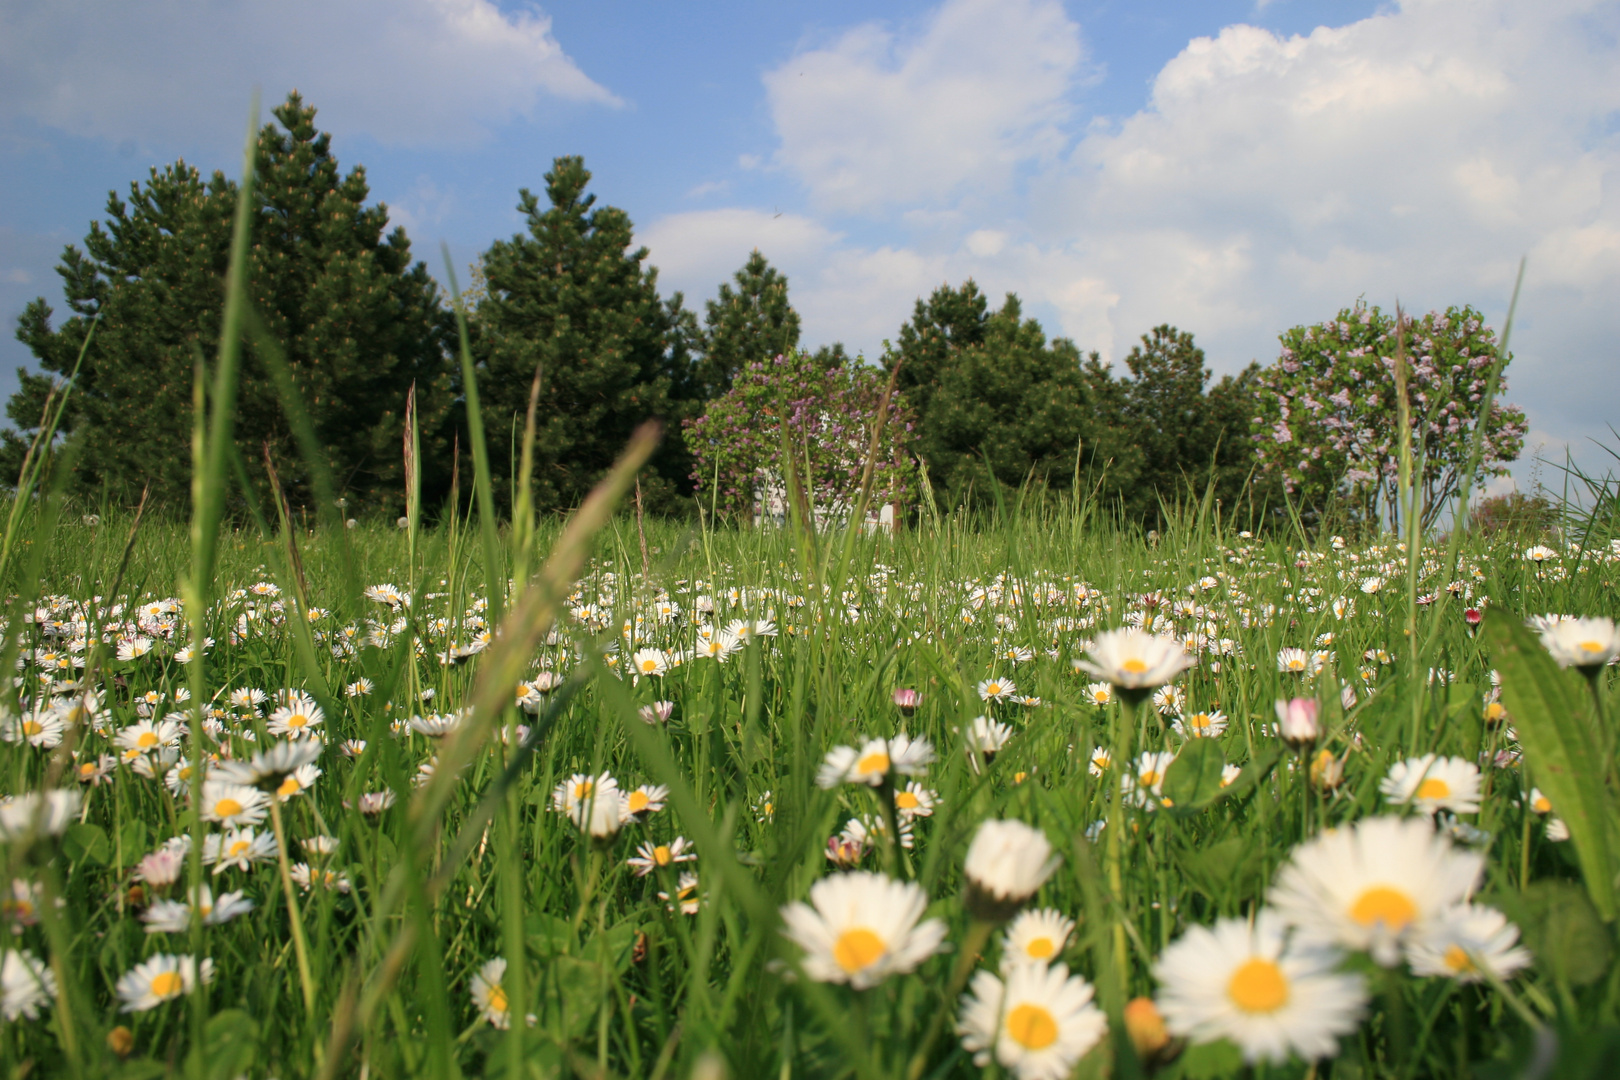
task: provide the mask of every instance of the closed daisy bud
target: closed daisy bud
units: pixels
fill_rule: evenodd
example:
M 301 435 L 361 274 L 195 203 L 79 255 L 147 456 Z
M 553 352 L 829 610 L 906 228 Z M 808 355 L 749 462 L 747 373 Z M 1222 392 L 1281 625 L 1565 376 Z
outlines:
M 1275 709 L 1278 720 L 1278 734 L 1285 741 L 1298 749 L 1314 743 L 1321 737 L 1322 731 L 1318 719 L 1318 703 L 1313 699 L 1296 697 L 1286 701 L 1276 701 Z
M 1137 997 L 1128 1002 L 1124 1010 L 1124 1020 L 1128 1034 L 1137 1053 L 1144 1061 L 1151 1062 L 1170 1044 L 1171 1038 L 1164 1019 L 1152 999 L 1148 997 Z
M 1331 750 L 1321 749 L 1312 757 L 1309 769 L 1309 777 L 1312 785 L 1323 791 L 1333 791 L 1343 783 L 1345 760 L 1336 757 Z
M 135 1044 L 133 1033 L 129 1028 L 123 1025 L 118 1025 L 111 1029 L 106 1036 L 106 1042 L 109 1049 L 121 1059 L 126 1058 L 133 1052 Z
M 1005 922 L 1033 896 L 1060 863 L 1044 833 L 1018 821 L 991 820 L 983 823 L 971 844 L 963 867 L 966 880 L 965 903 L 973 917 L 994 922 Z

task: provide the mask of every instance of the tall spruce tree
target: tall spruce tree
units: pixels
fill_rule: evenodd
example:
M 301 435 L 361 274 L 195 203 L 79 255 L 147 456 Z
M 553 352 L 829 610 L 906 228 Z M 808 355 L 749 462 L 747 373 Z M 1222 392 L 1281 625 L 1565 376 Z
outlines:
M 406 233 L 397 228 L 385 235 L 387 207 L 364 205 L 369 193 L 362 167 L 341 175 L 327 135 L 315 130 L 315 110 L 293 93 L 258 135 L 248 285 L 251 305 L 282 349 L 337 486 L 352 507 L 391 507 L 403 501 L 401 437 L 405 394 L 416 383 L 423 430 L 430 435 L 449 407 L 445 357 L 450 327 L 424 264 L 412 262 Z M 180 161 L 132 185 L 128 202 L 110 192 L 104 222 L 93 222 L 82 249 L 68 245 L 58 269 L 72 316 L 53 329 L 51 306 L 41 297 L 20 316 L 17 337 L 30 347 L 42 372 L 20 372 L 21 387 L 6 409 L 20 433 L 5 431 L 3 476 L 12 477 L 52 381 L 71 372 L 93 320 L 100 317 L 75 387 L 63 431 L 78 446 L 73 486 L 84 496 L 131 503 L 148 483 L 158 503 L 181 504 L 189 495 L 192 389 L 195 364 L 211 362 L 217 348 L 237 184 L 217 171 L 206 183 L 196 168 Z M 311 488 L 281 403 L 259 350 L 250 345 L 243 352 L 236 428 L 239 451 L 252 477 L 261 479 L 264 447 L 269 446 L 293 501 L 307 501 Z
M 749 364 L 791 353 L 800 341 L 800 318 L 788 302 L 788 279 L 768 263 L 757 248 L 734 276 L 735 288 L 722 282 L 717 299 L 707 301 L 699 378 L 707 397 L 715 397 L 728 391 L 736 374 Z
M 608 468 L 638 423 L 657 416 L 666 422 L 665 441 L 653 463 L 655 474 L 642 482 L 654 505 L 671 506 L 678 491 L 689 490 L 690 460 L 681 441 L 681 420 L 695 412 L 690 336 L 696 328 L 678 293 L 665 304 L 656 289 L 656 269 L 645 265 L 647 248 L 632 248 L 632 223 L 624 211 L 610 206 L 596 207 L 582 157 L 564 156 L 545 175 L 548 208 L 527 188 L 520 192 L 519 210 L 527 217 L 528 232 L 493 244 L 483 257 L 488 292 L 474 314 L 476 368 L 492 470 L 503 478 L 516 470 L 511 455 L 521 441 L 532 383 L 538 370 L 542 384 L 536 423 L 534 494 L 536 506 L 548 510 L 575 504 Z
M 1192 334 L 1161 324 L 1143 336 L 1124 360 L 1132 378 L 1119 381 L 1117 424 L 1123 437 L 1136 451 L 1135 472 L 1120 489 L 1128 517 L 1155 525 L 1161 521 L 1161 505 L 1203 494 L 1212 482 L 1214 497 L 1234 506 L 1252 469 L 1254 457 L 1248 435 L 1250 410 L 1245 403 L 1259 370 L 1257 364 L 1212 386 L 1203 350 L 1196 345 Z
M 918 300 L 912 319 L 900 329 L 897 355 L 902 363 L 898 381 L 908 405 L 918 413 L 917 453 L 927 464 L 936 496 L 954 506 L 970 499 L 981 503 L 991 497 L 991 481 L 1014 488 L 1030 479 L 1057 488 L 1069 488 L 1080 454 L 1083 466 L 1107 450 L 1109 430 L 1095 422 L 1090 381 L 1100 370 L 1094 353 L 1085 358 L 1071 340 L 1047 337 L 1037 321 L 1024 318 L 1018 297 L 1009 293 L 1000 310 L 993 312 L 972 280 L 957 288 L 942 286 L 926 301 Z

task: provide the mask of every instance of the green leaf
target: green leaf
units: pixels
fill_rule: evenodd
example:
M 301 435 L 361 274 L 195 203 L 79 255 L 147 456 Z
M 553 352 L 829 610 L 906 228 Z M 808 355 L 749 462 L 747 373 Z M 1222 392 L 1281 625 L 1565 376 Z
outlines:
M 1516 729 L 1535 782 L 1569 828 L 1591 901 L 1605 921 L 1615 916 L 1614 865 L 1606 831 L 1611 809 L 1605 796 L 1600 768 L 1601 758 L 1594 743 L 1590 700 L 1577 672 L 1559 669 L 1533 633 L 1514 617 L 1494 608 L 1486 616 L 1481 628 L 1492 648 L 1492 660 L 1502 679 L 1502 699 Z
M 1244 1062 L 1241 1050 L 1231 1042 L 1224 1039 L 1191 1046 L 1179 1060 L 1180 1076 L 1188 1080 L 1219 1080 L 1238 1075 L 1243 1071 Z
M 1207 895 L 1218 898 L 1236 893 L 1240 896 L 1258 886 L 1264 867 L 1264 851 L 1246 838 L 1234 837 L 1208 846 L 1187 848 L 1176 853 L 1176 860 L 1191 881 Z
M 98 866 L 105 865 L 110 855 L 111 847 L 108 837 L 99 826 L 88 823 L 75 823 L 67 828 L 63 840 L 63 849 L 70 861 L 76 863 L 83 862 Z
M 1217 798 L 1221 791 L 1221 778 L 1225 760 L 1219 742 L 1209 738 L 1193 738 L 1188 741 L 1167 769 L 1163 790 L 1166 802 L 1177 812 L 1192 813 L 1202 810 Z
M 206 1072 L 200 1074 L 211 1080 L 226 1080 L 246 1074 L 253 1064 L 256 1054 L 258 1034 L 257 1024 L 247 1013 L 237 1009 L 226 1009 L 209 1018 L 203 1038 L 207 1049 Z M 191 1056 L 191 1075 L 199 1075 L 197 1055 L 194 1050 Z
M 1554 977 L 1572 987 L 1591 984 L 1608 974 L 1613 952 L 1613 945 L 1608 931 L 1585 892 L 1569 882 L 1553 879 L 1534 883 L 1516 897 L 1504 897 L 1504 904 L 1521 929 L 1525 946 Z

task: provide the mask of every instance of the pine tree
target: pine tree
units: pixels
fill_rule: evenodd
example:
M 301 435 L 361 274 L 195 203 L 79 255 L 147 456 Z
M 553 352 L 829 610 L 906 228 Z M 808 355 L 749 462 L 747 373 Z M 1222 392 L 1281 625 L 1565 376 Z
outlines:
M 1070 487 L 1080 453 L 1083 466 L 1107 451 L 1098 438 L 1109 433 L 1094 422 L 1089 377 L 1100 371 L 1094 353 L 1088 358 L 1067 338 L 1047 339 L 1037 320 L 1024 318 L 1018 297 L 1009 293 L 1000 311 L 990 312 L 985 298 L 971 279 L 959 288 L 941 287 L 926 302 L 919 300 L 912 320 L 901 328 L 897 353 L 901 361 L 899 381 L 907 403 L 918 415 L 917 453 L 927 464 L 935 496 L 948 505 L 990 500 L 993 480 L 1004 487 L 1016 487 L 1031 479 L 1058 489 Z
M 385 237 L 387 207 L 364 205 L 369 193 L 362 167 L 341 176 L 327 136 L 314 127 L 315 110 L 293 93 L 258 135 L 248 284 L 251 304 L 283 351 L 337 485 L 352 507 L 391 507 L 402 502 L 401 429 L 406 391 L 416 383 L 424 431 L 431 433 L 448 408 L 445 350 L 451 330 L 424 264 L 411 262 L 409 240 L 397 227 Z M 131 503 L 148 483 L 157 502 L 180 505 L 189 495 L 191 405 L 194 365 L 211 361 L 217 346 L 237 185 L 217 171 L 206 183 L 197 169 L 182 160 L 132 185 L 128 202 L 110 192 L 105 223 L 93 222 L 82 249 L 69 245 L 59 267 L 72 316 L 56 329 L 44 297 L 31 303 L 20 318 L 17 335 L 34 353 L 42 373 L 20 373 L 22 388 L 8 404 L 8 414 L 22 434 L 5 432 L 5 476 L 11 476 L 53 378 L 70 373 L 93 319 L 99 318 L 64 428 L 77 447 L 75 486 L 82 495 Z M 260 478 L 267 444 L 295 502 L 306 502 L 311 488 L 263 356 L 249 344 L 243 354 L 236 429 L 238 448 L 251 477 Z
M 522 436 L 532 383 L 538 370 L 542 388 L 537 411 L 534 498 L 538 508 L 566 507 L 575 504 L 606 471 L 638 423 L 655 416 L 666 421 L 665 441 L 654 461 L 655 477 L 642 479 L 649 500 L 670 507 L 678 491 L 689 490 L 690 460 L 681 441 L 681 420 L 694 413 L 690 342 L 695 326 L 678 293 L 665 304 L 656 292 L 656 269 L 645 265 L 647 248 L 632 248 L 632 222 L 620 208 L 595 206 L 595 196 L 585 193 L 591 176 L 578 156 L 559 157 L 545 177 L 548 208 L 527 188 L 520 192 L 519 210 L 527 217 L 528 232 L 493 244 L 483 257 L 489 292 L 474 314 L 475 355 L 492 471 L 503 478 L 516 471 L 512 453 Z
M 722 282 L 716 300 L 707 301 L 702 344 L 704 355 L 698 376 L 707 397 L 717 397 L 729 389 L 735 376 L 749 364 L 792 353 L 799 342 L 801 320 L 788 301 L 788 279 L 771 266 L 757 248 L 734 277 L 736 288 Z

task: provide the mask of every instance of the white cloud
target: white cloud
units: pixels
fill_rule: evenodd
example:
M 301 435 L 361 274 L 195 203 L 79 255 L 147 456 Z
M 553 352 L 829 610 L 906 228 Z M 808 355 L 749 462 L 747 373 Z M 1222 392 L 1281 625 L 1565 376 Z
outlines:
M 493 126 L 559 101 L 617 105 L 619 99 L 580 70 L 552 35 L 550 18 L 534 13 L 503 14 L 491 0 L 285 0 L 272 4 L 242 0 L 170 0 L 164 3 L 109 4 L 98 0 L 54 0 L 50 4 L 0 6 L 0 115 L 21 116 L 78 135 L 170 145 L 238 139 L 245 128 L 249 96 L 256 85 L 264 88 L 266 110 L 295 86 L 322 111 L 323 126 L 367 134 L 397 145 L 463 145 L 478 140 Z
M 763 78 L 781 145 L 775 160 L 807 185 L 815 206 L 840 211 L 871 212 L 890 206 L 951 199 L 964 191 L 1003 187 L 1020 163 L 1053 159 L 1068 143 L 1062 127 L 1070 112 L 1068 93 L 1082 73 L 1083 55 L 1079 31 L 1055 0 L 948 0 L 917 35 L 904 39 L 878 22 L 852 28 L 827 47 L 802 51 Z
M 941 282 L 974 277 L 992 298 L 1015 289 L 1055 332 L 1117 359 L 1151 326 L 1168 321 L 1195 332 L 1219 372 L 1273 358 L 1280 330 L 1329 317 L 1358 298 L 1417 311 L 1470 302 L 1500 326 L 1520 254 L 1530 259 L 1515 332 L 1511 392 L 1552 454 L 1607 433 L 1620 380 L 1620 108 L 1620 5 L 1611 0 L 1408 0 L 1367 19 L 1294 37 L 1240 24 L 1192 41 L 1157 74 L 1147 107 L 1124 118 L 1092 118 L 1059 155 L 1082 73 L 1079 32 L 1055 6 L 948 1 L 910 37 L 866 24 L 764 76 L 780 144 L 775 160 L 804 182 L 817 213 L 889 211 L 882 242 L 858 229 L 804 253 L 790 279 L 810 340 L 838 337 L 869 350 L 910 314 L 912 301 Z M 889 306 L 885 319 L 868 313 L 880 297 Z

